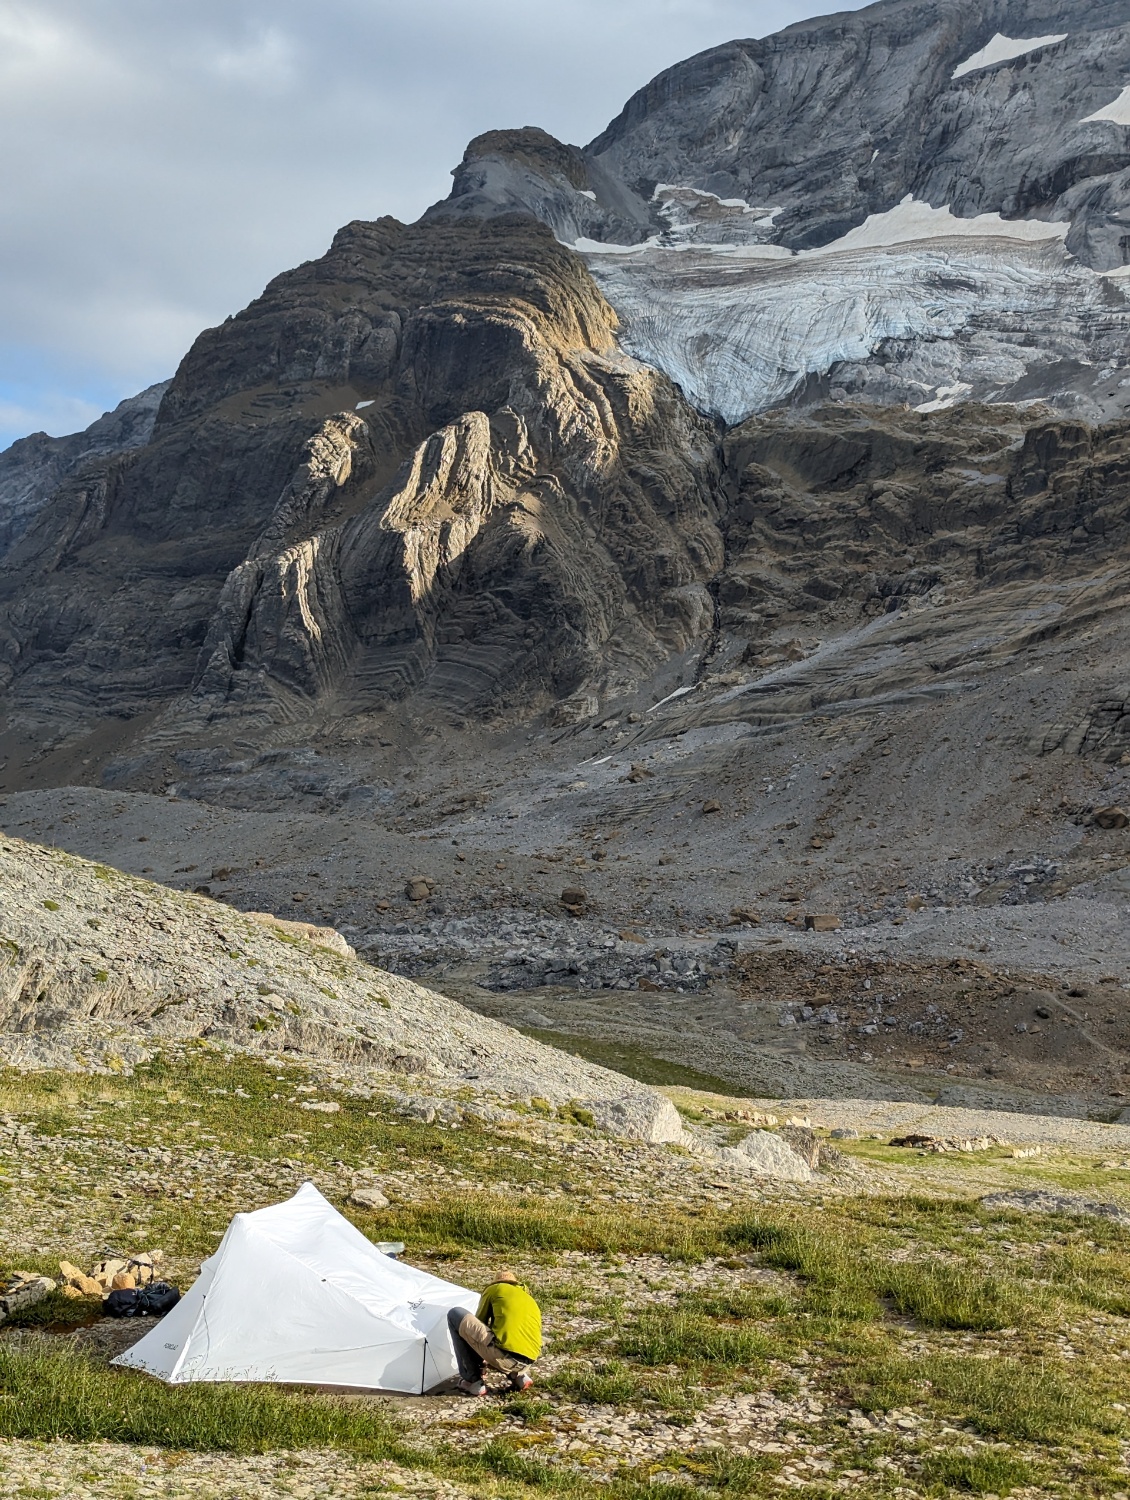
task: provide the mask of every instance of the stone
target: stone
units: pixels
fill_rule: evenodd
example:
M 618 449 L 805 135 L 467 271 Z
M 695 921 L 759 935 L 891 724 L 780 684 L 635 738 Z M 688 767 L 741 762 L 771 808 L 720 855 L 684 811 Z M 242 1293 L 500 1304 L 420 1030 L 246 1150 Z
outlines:
M 26 1273 L 25 1276 L 12 1280 L 0 1296 L 0 1322 L 17 1312 L 23 1311 L 39 1302 L 56 1288 L 56 1282 L 50 1278 Z
M 331 927 L 319 926 L 311 923 L 282 918 L 270 913 L 251 911 L 243 914 L 249 919 L 268 927 L 275 927 L 288 935 L 302 938 L 320 947 L 324 947 L 349 958 L 357 957 L 355 951 L 341 934 Z
M 300 1108 L 306 1111 L 323 1113 L 327 1114 L 336 1113 L 341 1110 L 341 1105 L 337 1101 L 321 1100 L 308 1100 L 301 1103 Z
M 389 1200 L 378 1187 L 357 1187 L 350 1193 L 348 1201 L 353 1205 L 373 1210 L 382 1210 L 390 1206 Z
M 755 926 L 760 925 L 760 915 L 750 907 L 738 905 L 731 908 L 730 913 L 731 921 L 738 924 Z
M 598 1129 L 621 1139 L 656 1143 L 685 1143 L 686 1132 L 677 1109 L 671 1101 L 656 1091 L 641 1092 L 616 1098 L 595 1100 L 588 1104 Z
M 842 927 L 842 920 L 838 915 L 824 913 L 820 914 L 808 913 L 804 919 L 804 925 L 807 930 L 819 932 L 836 931 Z
M 722 810 L 720 802 L 714 799 L 709 799 L 702 804 L 702 815 L 706 815 L 719 812 Z
M 1111 805 L 1097 809 L 1092 813 L 1092 821 L 1095 826 L 1103 830 L 1122 829 L 1130 827 L 1130 814 L 1123 808 Z
M 588 898 L 585 890 L 577 887 L 563 889 L 560 896 L 560 903 L 572 914 L 578 914 L 583 911 L 587 904 Z
M 1021 1189 L 993 1193 L 982 1197 L 980 1201 L 983 1207 L 998 1210 L 1094 1217 L 1105 1219 L 1125 1227 L 1130 1227 L 1130 1211 L 1115 1203 L 1092 1200 L 1080 1194 L 1038 1189 Z
M 643 936 L 629 929 L 625 929 L 620 931 L 618 935 L 621 941 L 628 942 L 635 944 L 644 944 L 648 941 Z
M 429 900 L 435 887 L 435 882 L 426 877 L 420 876 L 415 876 L 408 879 L 405 888 L 405 893 L 410 901 L 417 902 Z
M 755 1130 L 736 1146 L 723 1148 L 718 1151 L 719 1159 L 735 1169 L 755 1175 L 792 1181 L 806 1182 L 811 1180 L 813 1173 L 806 1161 L 778 1134 L 763 1130 Z
M 553 1019 L 538 1011 L 532 1010 L 525 1013 L 522 1019 L 525 1025 L 542 1030 L 551 1030 L 556 1027 Z
M 790 1146 L 813 1172 L 821 1165 L 821 1142 L 812 1129 L 805 1126 L 793 1126 L 785 1125 L 779 1129 L 778 1136 Z
M 136 1278 L 127 1272 L 123 1271 L 114 1275 L 111 1281 L 111 1290 L 124 1290 L 135 1289 L 137 1285 Z

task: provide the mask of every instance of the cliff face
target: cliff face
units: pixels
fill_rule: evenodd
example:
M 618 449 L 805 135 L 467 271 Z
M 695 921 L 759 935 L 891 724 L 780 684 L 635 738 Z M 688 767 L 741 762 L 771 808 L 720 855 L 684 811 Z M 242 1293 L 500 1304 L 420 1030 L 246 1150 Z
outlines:
M 617 352 L 614 316 L 578 259 L 531 220 L 406 228 L 390 220 L 347 226 L 324 258 L 277 279 L 246 312 L 200 337 L 163 398 L 150 444 L 65 481 L 9 556 L 0 577 L 8 714 L 55 737 L 89 728 L 108 710 L 129 716 L 175 702 L 174 721 L 201 727 L 222 715 L 294 716 L 334 703 L 373 707 L 416 688 L 463 712 L 566 696 L 591 678 L 604 685 L 639 674 L 700 636 L 713 608 L 703 586 L 722 554 L 714 514 L 715 434 L 660 376 Z
M 145 445 L 151 437 L 158 406 L 169 382 L 162 382 L 120 403 L 112 412 L 106 413 L 82 432 L 55 439 L 40 431 L 17 441 L 0 454 L 0 556 L 24 534 L 39 509 L 66 477 L 85 465 L 95 464 L 111 456 Z

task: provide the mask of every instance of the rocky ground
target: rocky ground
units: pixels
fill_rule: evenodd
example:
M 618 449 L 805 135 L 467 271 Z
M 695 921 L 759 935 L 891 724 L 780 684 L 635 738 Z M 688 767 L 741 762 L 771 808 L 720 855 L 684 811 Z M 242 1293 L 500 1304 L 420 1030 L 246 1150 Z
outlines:
M 1120 1413 L 1130 1331 L 1122 1285 L 1125 1232 L 1100 1210 L 1130 1211 L 1130 1126 L 889 1105 L 806 1103 L 819 1137 L 835 1129 L 839 1154 L 807 1184 L 751 1179 L 673 1147 L 618 1142 L 536 1113 L 490 1123 L 417 1120 L 292 1064 L 283 1079 L 261 1061 L 207 1048 L 123 1075 L 6 1074 L 0 1086 L 6 1265 L 56 1271 L 60 1257 L 84 1265 L 109 1246 L 164 1249 L 168 1275 L 185 1285 L 234 1212 L 277 1199 L 310 1177 L 371 1236 L 406 1239 L 409 1258 L 467 1286 L 482 1284 L 502 1253 L 517 1261 L 545 1306 L 548 1342 L 532 1397 L 346 1398 L 399 1425 L 411 1461 L 299 1449 L 260 1455 L 172 1449 L 157 1442 L 35 1443 L 4 1415 L 0 1493 L 119 1500 L 135 1497 L 476 1495 L 537 1477 L 506 1454 L 542 1461 L 580 1493 L 627 1476 L 758 1494 L 926 1496 L 971 1491 L 1026 1496 L 1117 1494 L 1130 1483 Z M 939 1313 L 915 1281 L 894 1283 L 907 1311 L 812 1314 L 816 1269 L 781 1246 L 811 1225 L 846 1296 L 861 1242 L 871 1266 L 941 1277 L 951 1299 Z M 99 1318 L 97 1305 L 69 1302 L 47 1322 L 0 1332 L 0 1379 L 9 1380 L 12 1351 L 74 1349 L 100 1368 L 145 1327 Z M 1052 1384 L 1086 1362 L 1090 1406 L 1041 1410 L 985 1404 L 945 1384 L 945 1372 L 969 1362 L 1022 1384 L 1033 1361 Z M 745 1101 L 684 1091 L 675 1095 L 692 1129 L 735 1140 L 769 1103 L 784 1116 L 787 1101 Z M 891 1129 L 997 1130 L 1001 1143 L 946 1154 L 888 1145 Z M 356 1185 L 380 1185 L 391 1205 L 377 1213 L 349 1202 Z M 340 1108 L 325 1116 L 301 1112 L 310 1088 Z M 1003 1302 L 968 1304 L 967 1274 Z M 894 1385 L 886 1396 L 867 1385 L 877 1361 Z M 1068 1268 L 1082 1300 L 1060 1305 Z M 905 1374 L 932 1370 L 934 1394 Z M 1039 1156 L 1013 1155 L 1020 1142 L 1039 1142 Z

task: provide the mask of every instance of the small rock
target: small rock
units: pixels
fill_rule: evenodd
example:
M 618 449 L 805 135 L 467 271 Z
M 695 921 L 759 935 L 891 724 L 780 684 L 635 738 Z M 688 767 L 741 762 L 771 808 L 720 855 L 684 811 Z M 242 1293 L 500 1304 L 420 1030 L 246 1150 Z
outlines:
M 858 1132 L 853 1129 L 847 1128 L 834 1128 L 829 1133 L 830 1138 L 834 1140 L 858 1140 L 860 1137 Z
M 702 808 L 702 813 L 705 815 L 720 812 L 722 809 L 719 801 L 711 799 L 704 802 Z
M 749 907 L 741 906 L 731 907 L 730 914 L 731 921 L 736 923 L 755 926 L 760 925 L 760 915 Z
M 341 1106 L 337 1101 L 303 1101 L 299 1107 L 306 1111 L 319 1112 L 328 1114 L 340 1112 Z
M 127 1290 L 136 1289 L 137 1283 L 133 1275 L 123 1271 L 113 1276 L 111 1283 L 111 1290 Z
M 389 1200 L 377 1187 L 361 1187 L 355 1189 L 350 1193 L 348 1201 L 356 1206 L 367 1208 L 371 1210 L 380 1210 L 390 1207 Z
M 435 881 L 423 876 L 413 876 L 406 881 L 405 893 L 409 900 L 416 902 L 428 900 L 437 885 Z
M 810 913 L 805 916 L 804 923 L 806 930 L 821 932 L 840 930 L 842 924 L 841 918 L 834 914 L 816 914 Z
M 1108 806 L 1094 810 L 1092 817 L 1093 825 L 1101 829 L 1123 829 L 1130 826 L 1130 813 L 1118 806 Z
M 587 903 L 587 893 L 581 888 L 567 888 L 561 891 L 560 899 L 561 903 L 571 914 L 576 915 L 583 911 Z
M 629 942 L 639 944 L 644 944 L 647 940 L 639 934 L 630 930 L 623 930 L 619 932 L 619 937 L 621 941 Z

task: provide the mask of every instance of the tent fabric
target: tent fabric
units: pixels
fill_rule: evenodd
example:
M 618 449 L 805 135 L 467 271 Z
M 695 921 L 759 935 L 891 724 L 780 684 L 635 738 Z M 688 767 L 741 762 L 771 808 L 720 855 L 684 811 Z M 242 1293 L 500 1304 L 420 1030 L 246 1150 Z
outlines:
M 458 1375 L 446 1314 L 452 1306 L 475 1307 L 477 1294 L 383 1255 L 307 1181 L 288 1201 L 233 1218 L 215 1254 L 203 1263 L 199 1277 L 173 1310 L 113 1364 L 143 1370 L 173 1385 L 193 1381 L 266 1381 L 347 1386 L 420 1394 Z

